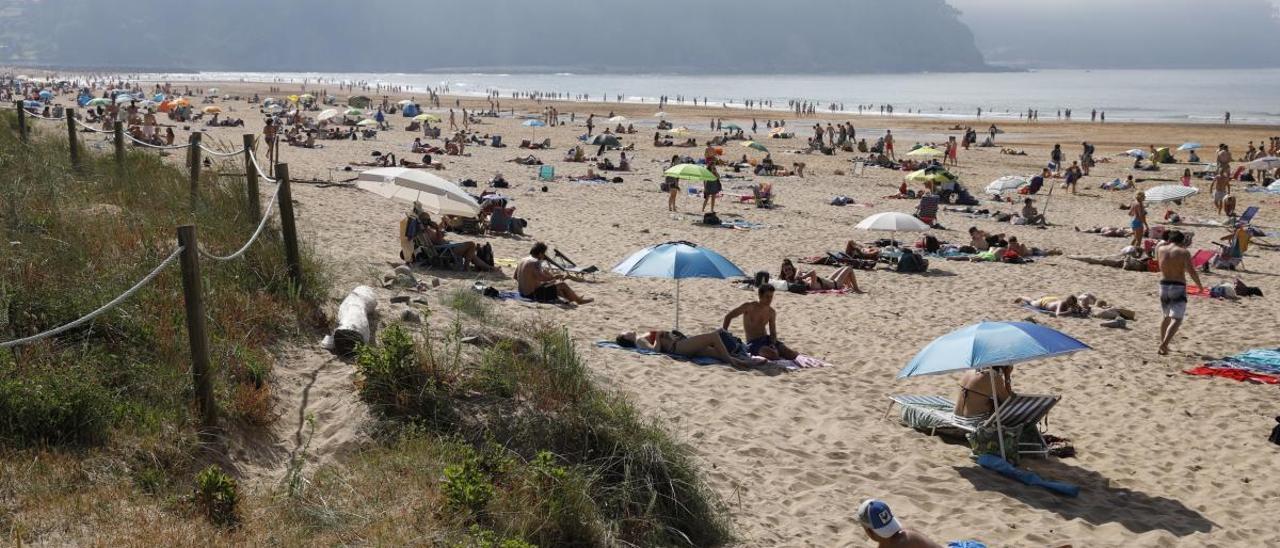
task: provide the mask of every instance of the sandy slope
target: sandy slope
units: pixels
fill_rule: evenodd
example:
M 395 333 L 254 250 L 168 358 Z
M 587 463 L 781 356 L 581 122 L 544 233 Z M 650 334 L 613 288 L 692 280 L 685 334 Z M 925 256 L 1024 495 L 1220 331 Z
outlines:
M 580 288 L 598 303 L 573 309 L 499 304 L 504 314 L 533 314 L 569 325 L 596 372 L 652 414 L 663 417 L 705 460 L 713 486 L 727 502 L 748 546 L 867 545 L 851 514 L 862 497 L 877 496 L 889 501 L 904 522 L 942 541 L 973 537 L 997 546 L 1229 546 L 1280 543 L 1272 518 L 1280 509 L 1280 483 L 1270 476 L 1278 450 L 1265 442 L 1280 396 L 1276 388 L 1188 377 L 1179 371 L 1204 359 L 1277 343 L 1280 260 L 1275 252 L 1254 248 L 1240 277 L 1268 292 L 1268 299 L 1229 303 L 1195 299 L 1173 356 L 1157 357 L 1158 303 L 1154 276 L 1092 266 L 1057 257 L 1025 265 L 936 262 L 927 277 L 879 271 L 858 274 L 869 294 L 858 296 L 780 296 L 776 303 L 782 337 L 792 346 L 836 364 L 831 368 L 774 376 L 683 364 L 599 349 L 589 344 L 624 330 L 669 327 L 673 310 L 673 283 L 605 276 Z M 620 186 L 552 182 L 544 194 L 531 169 L 503 162 L 526 151 L 472 147 L 468 158 L 445 158 L 448 178 L 486 180 L 499 170 L 512 182 L 517 214 L 531 220 L 530 232 L 579 261 L 607 269 L 641 246 L 684 238 L 715 249 L 747 270 L 777 270 L 779 261 L 841 248 L 847 238 L 871 239 L 851 229 L 861 217 L 884 210 L 910 211 L 915 203 L 879 197 L 894 192 L 902 174 L 871 169 L 863 179 L 833 175 L 850 157 L 793 156 L 803 140 L 767 141 L 779 163 L 808 162 L 808 178 L 773 178 L 783 207 L 766 211 L 721 201 L 722 216 L 768 224 L 764 230 L 740 231 L 694 227 L 689 216 L 668 214 L 658 187 L 662 160 L 675 151 L 700 156 L 701 149 L 651 149 L 653 106 L 558 104 L 562 112 L 578 111 L 577 126 L 539 129 L 557 148 L 534 153 L 565 175 L 582 175 L 587 166 L 559 162 L 587 111 L 624 113 L 637 122 L 635 169 Z M 954 376 L 895 382 L 893 376 L 929 340 L 973 321 L 1023 319 L 1030 314 L 1009 304 L 1011 298 L 1088 290 L 1138 311 L 1139 320 L 1126 330 L 1102 329 L 1095 320 L 1035 318 L 1090 343 L 1096 350 L 1019 368 L 1014 383 L 1021 392 L 1062 394 L 1050 431 L 1073 440 L 1079 456 L 1028 463 L 1045 477 L 1080 484 L 1080 498 L 1067 499 L 1005 480 L 974 466 L 966 448 L 915 433 L 884 417 L 889 393 L 956 393 Z M 396 257 L 395 223 L 406 207 L 354 189 L 297 185 L 294 190 L 303 238 L 337 266 L 340 290 L 375 281 Z M 1031 155 L 1011 158 L 990 149 L 962 152 L 958 173 L 974 191 L 1000 175 L 1030 172 L 1043 164 L 1054 141 L 1076 156 L 1082 139 L 1095 141 L 1103 158 L 1138 145 L 1228 141 L 1235 149 L 1271 133 L 1255 128 L 1063 124 L 1008 125 L 1004 140 Z M 1112 253 L 1123 241 L 1074 232 L 1071 226 L 1124 225 L 1128 194 L 1096 190 L 1097 183 L 1127 174 L 1127 161 L 1100 165 L 1075 197 L 1055 192 L 1048 213 L 1055 226 L 1045 231 L 944 214 L 942 240 L 961 241 L 968 225 L 1017 235 L 1030 245 L 1091 254 Z M 326 142 L 321 150 L 284 149 L 294 177 L 327 180 L 354 176 L 336 170 L 377 150 L 405 155 L 413 136 L 397 129 L 371 141 Z M 284 380 L 280 450 L 292 450 L 301 379 L 314 375 L 322 394 L 349 388 L 349 371 L 307 348 L 297 364 L 277 366 Z M 719 281 L 693 281 L 682 284 L 683 330 L 696 333 L 717 327 L 723 313 L 752 295 Z M 890 126 L 901 147 L 954 134 L 944 122 L 859 118 L 859 135 L 873 139 Z M 318 451 L 349 443 L 359 411 L 340 398 L 316 414 Z M 707 138 L 707 113 L 673 106 L 674 121 Z M 1263 204 L 1260 225 L 1276 226 L 1278 199 L 1241 193 L 1241 206 Z M 508 117 L 477 127 L 516 142 L 530 131 Z M 533 239 L 491 237 L 499 258 L 523 257 Z M 226 103 L 230 115 L 248 118 L 250 131 L 260 130 L 260 117 L 245 103 Z M 1180 209 L 1185 217 L 1212 217 L 1206 195 Z M 826 204 L 837 193 L 874 206 L 836 208 Z M 751 118 L 738 111 L 710 111 L 748 127 Z M 443 275 L 445 289 L 471 283 L 471 276 Z M 237 144 L 240 130 L 216 129 L 219 140 Z M 1201 246 L 1222 231 L 1196 227 Z M 697 212 L 700 202 L 686 196 L 680 209 Z M 803 136 L 812 120 L 788 121 Z M 510 279 L 490 277 L 489 282 L 510 289 Z M 753 179 L 726 181 L 728 191 Z M 734 157 L 750 151 L 730 144 Z

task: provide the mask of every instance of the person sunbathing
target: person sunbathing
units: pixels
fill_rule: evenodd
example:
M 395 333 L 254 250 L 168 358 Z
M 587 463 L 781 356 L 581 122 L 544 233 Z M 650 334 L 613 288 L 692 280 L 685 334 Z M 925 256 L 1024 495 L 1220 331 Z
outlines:
M 731 365 L 736 368 L 743 369 L 763 364 L 766 360 L 749 356 L 734 337 L 724 331 L 719 330 L 709 333 L 688 337 L 677 331 L 647 331 L 642 334 L 632 331 L 619 334 L 614 342 L 624 348 L 637 348 L 686 357 L 703 357 L 712 358 Z M 735 356 L 729 349 L 726 341 L 741 352 Z
M 971 370 L 966 372 L 959 381 L 961 392 L 953 412 L 957 417 L 978 419 L 989 416 L 994 412 L 996 399 L 1002 404 L 1014 396 L 1011 381 L 1012 366 L 995 366 L 992 371 L 985 370 Z
M 446 231 L 444 227 L 433 222 L 428 212 L 419 211 L 417 216 L 421 230 L 414 237 L 415 244 L 422 246 L 431 246 L 440 251 L 450 250 L 455 256 L 461 257 L 469 264 L 480 271 L 489 272 L 499 272 L 501 271 L 478 256 L 479 246 L 474 242 L 457 242 L 451 243 L 446 240 L 445 235 Z
M 568 276 L 564 274 L 552 274 L 543 267 L 543 262 L 548 260 L 546 253 L 548 249 L 546 243 L 536 242 L 530 251 L 530 255 L 518 263 L 515 273 L 519 294 L 523 297 L 542 303 L 554 303 L 561 299 L 577 304 L 593 303 L 593 299 L 582 297 L 572 290 L 564 281 Z
M 1065 315 L 1079 315 L 1083 313 L 1084 309 L 1080 304 L 1077 296 L 1073 295 L 1069 295 L 1065 297 L 1055 296 L 1048 296 L 1037 299 L 1033 299 L 1026 297 L 1020 297 L 1014 300 L 1014 304 L 1030 306 L 1035 309 L 1052 313 L 1056 317 L 1061 317 Z
M 507 161 L 516 163 L 520 165 L 535 166 L 543 164 L 541 160 L 536 157 L 532 155 L 530 155 L 523 157 L 517 157 Z
M 880 257 L 880 249 L 875 246 L 863 247 L 857 242 L 853 240 L 849 240 L 846 244 L 844 253 L 847 256 L 854 259 L 878 261 Z

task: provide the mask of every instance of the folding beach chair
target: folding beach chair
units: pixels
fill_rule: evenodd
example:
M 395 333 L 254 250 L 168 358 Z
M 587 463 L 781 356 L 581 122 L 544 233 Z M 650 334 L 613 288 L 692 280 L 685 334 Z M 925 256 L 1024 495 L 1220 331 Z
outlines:
M 933 226 L 937 221 L 940 198 L 938 195 L 930 193 L 921 198 L 919 205 L 917 207 L 915 216 L 922 221 L 931 226 Z
M 1259 206 L 1249 206 L 1236 221 L 1245 225 L 1249 225 L 1260 210 Z
M 542 181 L 553 181 L 555 177 L 555 171 L 554 166 L 550 165 L 542 165 L 539 169 L 538 179 Z
M 865 176 L 866 166 L 867 168 L 867 162 L 856 162 L 852 170 L 851 175 L 856 178 L 861 178 Z
M 1208 272 L 1210 263 L 1216 254 L 1213 251 L 1201 249 L 1194 254 L 1192 258 L 1192 267 L 1203 272 Z
M 590 275 L 594 276 L 599 273 L 599 268 L 595 266 L 591 266 L 584 268 L 580 267 L 569 258 L 557 249 L 552 252 L 560 261 L 552 260 L 547 261 L 552 265 L 567 273 L 574 274 L 581 276 L 586 275 Z
M 499 207 L 492 210 L 489 217 L 488 226 L 488 231 L 492 233 L 506 233 L 510 232 L 513 213 L 515 208 L 505 208 Z
M 1004 428 L 1014 429 L 1029 426 L 1033 427 L 1042 422 L 1047 426 L 1047 415 L 1062 396 L 1030 395 L 1017 395 L 1001 404 L 997 412 L 983 420 L 975 420 L 956 416 L 953 411 L 956 403 L 942 396 L 921 396 L 899 395 L 890 397 L 891 403 L 886 412 L 886 418 L 894 403 L 903 407 L 902 420 L 907 425 L 935 436 L 938 430 L 949 430 L 972 434 L 979 429 L 995 429 L 997 421 Z M 1017 450 L 1019 454 L 1048 455 L 1048 445 L 1037 427 L 1034 442 L 1020 441 Z

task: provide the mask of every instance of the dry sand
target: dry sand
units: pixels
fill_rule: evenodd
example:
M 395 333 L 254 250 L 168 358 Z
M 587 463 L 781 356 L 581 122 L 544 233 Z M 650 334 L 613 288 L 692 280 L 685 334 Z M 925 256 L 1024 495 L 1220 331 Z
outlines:
M 1269 296 L 1235 303 L 1195 298 L 1171 356 L 1156 356 L 1159 311 L 1155 275 L 1117 270 L 1051 256 L 1026 266 L 935 261 L 927 276 L 858 272 L 865 296 L 778 296 L 780 336 L 792 347 L 834 363 L 833 367 L 774 376 L 680 363 L 595 348 L 591 343 L 625 330 L 669 328 L 675 302 L 672 282 L 601 275 L 598 282 L 577 285 L 597 302 L 571 309 L 501 303 L 502 314 L 537 316 L 567 325 L 604 383 L 630 394 L 644 411 L 667 420 L 676 434 L 697 449 L 714 489 L 725 499 L 746 546 L 868 546 L 853 514 L 859 501 L 874 496 L 888 501 L 905 524 L 940 541 L 975 538 L 994 546 L 1256 546 L 1280 543 L 1274 516 L 1280 513 L 1280 483 L 1272 477 L 1278 450 L 1265 442 L 1279 408 L 1277 388 L 1183 375 L 1185 367 L 1254 347 L 1277 346 L 1280 259 L 1274 251 L 1255 247 L 1245 260 L 1245 272 L 1207 275 L 1206 284 L 1239 276 Z M 702 149 L 653 149 L 654 105 L 547 103 L 578 116 L 574 125 L 537 129 L 537 138 L 551 137 L 555 150 L 532 152 L 563 175 L 584 175 L 587 165 L 560 162 L 588 113 L 627 115 L 637 126 L 632 173 L 623 173 L 624 184 L 593 185 L 535 182 L 536 169 L 504 162 L 529 151 L 468 146 L 469 157 L 442 157 L 452 181 L 507 176 L 518 215 L 530 219 L 529 238 L 487 237 L 499 258 L 520 259 L 535 239 L 549 242 L 582 264 L 608 269 L 638 248 L 671 240 L 688 240 L 715 249 L 747 271 L 776 271 L 781 260 L 841 249 L 847 239 L 870 240 L 852 226 L 875 211 L 911 211 L 915 201 L 881 199 L 895 191 L 903 173 L 870 168 L 862 179 L 834 173 L 851 168 L 850 155 L 795 155 L 817 117 L 786 120 L 799 139 L 764 140 L 778 163 L 807 162 L 807 177 L 726 180 L 726 189 L 763 180 L 774 183 L 780 208 L 762 211 L 724 198 L 718 207 L 722 217 L 767 224 L 768 228 L 746 231 L 705 228 L 691 224 L 701 200 L 682 196 L 679 215 L 671 215 L 658 188 L 664 163 L 674 152 L 700 157 Z M 1012 482 L 975 466 L 967 448 L 914 432 L 885 415 L 890 393 L 956 395 L 954 375 L 895 382 L 894 376 L 918 349 L 940 335 L 977 320 L 1020 320 L 1032 315 L 1010 304 L 1011 298 L 1084 291 L 1137 311 L 1138 320 L 1123 330 L 1101 328 L 1098 320 L 1034 318 L 1089 343 L 1095 350 L 1018 368 L 1014 382 L 1017 391 L 1064 395 L 1052 414 L 1051 433 L 1072 439 L 1077 457 L 1024 460 L 1026 466 L 1051 479 L 1079 484 L 1082 495 L 1074 500 Z M 1129 161 L 1114 155 L 1131 147 L 1228 142 L 1239 156 L 1246 142 L 1278 133 L 1267 128 L 1125 124 L 1003 123 L 1002 144 L 1026 150 L 1028 157 L 1001 156 L 996 148 L 961 151 L 957 174 L 976 193 L 1000 175 L 1032 173 L 1045 163 L 1054 142 L 1076 157 L 1083 139 L 1097 144 L 1097 158 L 1110 158 L 1081 183 L 1079 197 L 1055 190 L 1048 213 L 1053 226 L 1044 231 L 943 213 L 938 238 L 963 243 L 969 226 L 1016 235 L 1029 245 L 1062 249 L 1067 254 L 1113 254 L 1125 241 L 1072 231 L 1072 226 L 1124 226 L 1130 193 L 1097 190 L 1099 183 L 1129 174 Z M 294 186 L 302 238 L 335 265 L 340 291 L 375 282 L 397 257 L 395 226 L 407 206 L 350 188 Z M 324 141 L 324 149 L 283 148 L 294 178 L 336 180 L 355 176 L 339 169 L 378 150 L 409 158 L 406 120 L 397 115 L 376 141 Z M 683 283 L 681 328 L 689 334 L 713 330 L 725 312 L 753 296 L 725 282 L 701 280 Z M 944 141 L 952 122 L 899 118 L 855 117 L 858 135 L 872 141 L 891 127 L 902 151 L 917 141 Z M 751 112 L 671 106 L 671 120 L 705 143 L 710 115 L 750 127 Z M 241 133 L 261 131 L 261 117 L 250 104 L 220 101 L 228 115 L 247 119 L 247 129 L 211 129 L 215 141 L 231 149 Z M 1274 195 L 1237 193 L 1242 208 L 1260 204 L 1259 225 L 1276 226 L 1280 202 Z M 512 145 L 533 133 L 508 116 L 472 127 L 480 133 L 499 133 Z M 344 447 L 357 435 L 353 424 L 338 434 L 325 421 L 345 421 L 342 413 L 317 416 L 317 430 Z M 1213 218 L 1209 197 L 1203 193 L 1179 209 L 1184 218 Z M 349 386 L 349 371 L 328 367 L 317 370 L 329 386 Z M 851 196 L 871 207 L 833 207 L 827 203 L 836 193 Z M 469 285 L 476 276 L 445 273 L 443 290 Z M 285 400 L 283 437 L 298 428 L 297 411 Z M 1226 233 L 1218 228 L 1194 227 L 1199 246 Z M 538 105 L 502 100 L 520 114 L 539 110 Z M 732 157 L 759 154 L 731 143 L 725 150 Z M 1155 176 L 1177 179 L 1183 167 L 1167 166 Z M 514 288 L 510 278 L 479 277 L 502 288 Z M 251 85 L 223 83 L 223 93 L 245 92 Z M 319 356 L 306 365 L 277 371 L 314 371 Z M 1013 211 L 1015 206 L 984 201 L 983 206 Z

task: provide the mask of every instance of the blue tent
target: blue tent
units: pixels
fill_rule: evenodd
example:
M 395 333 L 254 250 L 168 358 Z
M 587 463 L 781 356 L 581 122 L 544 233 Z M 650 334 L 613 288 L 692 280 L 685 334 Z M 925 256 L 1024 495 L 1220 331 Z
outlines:
M 402 113 L 404 117 L 413 117 L 418 115 L 421 113 L 420 110 L 416 104 L 408 104 L 403 108 Z

